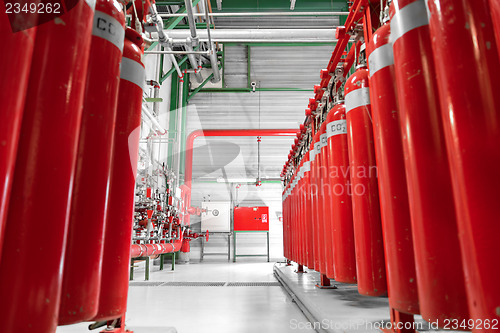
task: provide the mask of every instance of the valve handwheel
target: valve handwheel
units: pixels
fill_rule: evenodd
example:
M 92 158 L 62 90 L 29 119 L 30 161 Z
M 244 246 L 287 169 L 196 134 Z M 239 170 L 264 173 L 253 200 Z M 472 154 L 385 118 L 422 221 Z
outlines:
M 209 237 L 209 232 L 210 231 L 206 230 L 205 237 L 205 238 L 208 243 Z

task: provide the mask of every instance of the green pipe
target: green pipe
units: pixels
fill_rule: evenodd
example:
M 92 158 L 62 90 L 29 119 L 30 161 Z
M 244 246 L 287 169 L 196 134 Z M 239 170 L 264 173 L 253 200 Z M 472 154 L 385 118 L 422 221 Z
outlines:
M 225 46 L 223 46 L 222 51 L 222 60 L 221 58 L 222 66 L 222 87 L 226 87 L 225 82 Z
M 160 57 L 160 66 L 158 82 L 160 83 L 160 86 L 163 82 L 162 80 L 163 74 L 163 70 L 164 58 L 164 54 L 161 54 Z M 165 50 L 164 49 L 162 45 L 161 47 L 161 51 Z
M 156 5 L 184 5 L 184 1 L 156 1 Z
M 150 45 L 146 51 L 148 51 L 152 50 L 159 44 L 158 41 L 156 41 L 154 42 Z
M 214 74 L 212 73 L 195 89 L 191 92 L 191 93 L 187 98 L 188 103 L 189 101 L 189 100 L 207 84 L 209 80 L 211 80 L 213 78 Z
M 245 46 L 247 47 L 247 88 L 251 88 L 251 49 L 250 45 Z

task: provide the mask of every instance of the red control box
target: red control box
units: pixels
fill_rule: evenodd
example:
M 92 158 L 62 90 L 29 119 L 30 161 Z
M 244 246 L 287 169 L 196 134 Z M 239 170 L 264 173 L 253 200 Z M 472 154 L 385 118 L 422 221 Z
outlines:
M 269 207 L 234 207 L 234 231 L 269 231 Z

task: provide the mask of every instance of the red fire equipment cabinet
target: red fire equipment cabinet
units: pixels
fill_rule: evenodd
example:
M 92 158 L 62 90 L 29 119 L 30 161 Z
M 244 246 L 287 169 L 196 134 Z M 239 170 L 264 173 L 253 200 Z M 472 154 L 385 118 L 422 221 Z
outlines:
M 269 231 L 269 207 L 234 207 L 234 231 Z

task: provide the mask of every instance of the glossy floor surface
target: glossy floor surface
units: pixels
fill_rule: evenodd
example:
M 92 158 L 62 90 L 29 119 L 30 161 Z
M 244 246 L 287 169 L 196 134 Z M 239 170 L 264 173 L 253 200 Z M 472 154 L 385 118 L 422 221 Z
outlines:
M 295 323 L 307 322 L 306 318 L 278 284 L 273 274 L 273 263 L 263 263 L 261 259 L 247 258 L 235 263 L 213 259 L 206 260 L 202 263 L 176 264 L 175 271 L 171 271 L 169 265 L 165 265 L 165 269 L 160 272 L 158 266 L 151 265 L 151 275 L 148 283 L 144 283 L 144 267 L 142 263 L 135 271 L 135 278 L 129 289 L 128 311 L 126 320 L 127 326 L 136 333 L 168 333 L 173 332 L 186 333 L 211 332 L 230 333 L 271 332 L 275 333 L 288 332 L 313 332 L 311 328 L 304 327 L 299 329 Z M 87 332 L 88 323 L 58 328 L 57 333 L 66 333 Z M 217 282 L 211 286 L 171 286 L 173 282 L 181 285 L 187 282 Z M 231 282 L 261 282 L 259 286 L 232 286 Z M 153 286 L 154 282 L 167 282 L 159 286 Z

